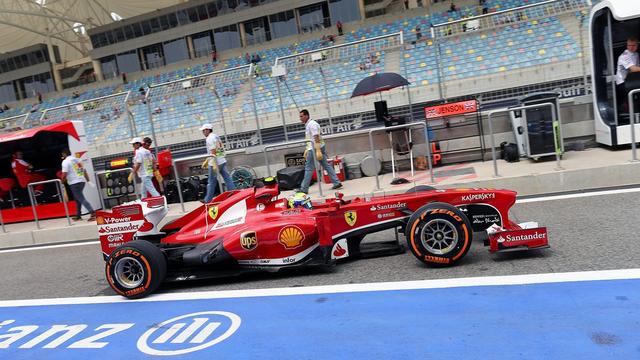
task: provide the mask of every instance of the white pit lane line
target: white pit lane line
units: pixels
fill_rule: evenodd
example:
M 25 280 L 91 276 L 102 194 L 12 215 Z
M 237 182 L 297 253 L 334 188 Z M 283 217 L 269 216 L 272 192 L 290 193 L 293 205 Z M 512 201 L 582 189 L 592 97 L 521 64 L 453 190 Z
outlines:
M 537 202 L 552 201 L 579 198 L 630 193 L 640 192 L 640 188 L 631 188 L 627 189 L 606 190 L 571 194 L 546 196 L 515 200 L 517 204 L 532 203 Z M 57 248 L 92 245 L 99 244 L 99 241 L 91 241 L 89 242 L 83 242 L 55 245 L 48 245 L 11 249 L 0 250 L 0 254 L 26 251 L 43 250 Z
M 437 289 L 463 287 L 518 285 L 572 282 L 614 280 L 631 280 L 640 279 L 640 269 L 621 269 L 615 270 L 535 274 L 442 279 L 394 282 L 330 285 L 304 287 L 211 291 L 161 294 L 152 295 L 146 298 L 135 300 L 129 300 L 120 296 L 107 296 L 45 299 L 11 300 L 0 301 L 0 308 L 12 307 L 35 306 L 62 305 L 95 304 L 134 302 L 176 301 L 183 300 L 214 299 L 302 295 L 350 293 L 358 292 L 414 290 L 419 289 Z

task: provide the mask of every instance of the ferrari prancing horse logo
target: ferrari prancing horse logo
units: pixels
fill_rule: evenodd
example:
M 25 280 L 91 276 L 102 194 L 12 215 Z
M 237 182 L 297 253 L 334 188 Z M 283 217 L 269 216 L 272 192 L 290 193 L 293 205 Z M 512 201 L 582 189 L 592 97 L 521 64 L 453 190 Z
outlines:
M 354 226 L 357 221 L 357 212 L 355 211 L 349 210 L 351 211 L 347 211 L 344 213 L 344 217 L 346 222 L 349 226 Z
M 214 220 L 217 218 L 218 214 L 218 207 L 216 206 L 212 206 L 214 207 L 210 207 L 208 211 L 208 215 Z

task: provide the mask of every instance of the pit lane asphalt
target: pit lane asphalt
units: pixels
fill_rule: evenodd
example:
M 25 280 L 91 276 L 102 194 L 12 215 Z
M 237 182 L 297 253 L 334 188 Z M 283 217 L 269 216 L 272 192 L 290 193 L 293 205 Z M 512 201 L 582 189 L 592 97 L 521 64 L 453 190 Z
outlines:
M 305 286 L 469 277 L 637 268 L 640 264 L 639 220 L 640 193 L 629 193 L 515 204 L 510 215 L 516 222 L 537 221 L 548 228 L 551 249 L 539 251 L 491 255 L 481 242 L 474 242 L 470 251 L 458 266 L 447 268 L 434 268 L 423 265 L 408 251 L 399 255 L 341 263 L 331 272 L 312 269 L 270 273 L 251 274 L 225 279 L 214 279 L 163 285 L 158 292 L 180 292 Z M 0 300 L 7 300 L 114 295 L 104 279 L 104 263 L 97 244 L 16 252 L 0 253 Z M 393 240 L 393 232 L 387 231 L 368 236 L 366 241 Z

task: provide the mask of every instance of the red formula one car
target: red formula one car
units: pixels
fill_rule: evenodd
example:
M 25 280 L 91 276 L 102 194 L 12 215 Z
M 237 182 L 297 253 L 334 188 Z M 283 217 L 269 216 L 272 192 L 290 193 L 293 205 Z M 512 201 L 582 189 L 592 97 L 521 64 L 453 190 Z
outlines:
M 492 252 L 548 248 L 547 231 L 535 223 L 516 224 L 510 221 L 508 213 L 516 198 L 516 193 L 508 190 L 478 189 L 438 190 L 422 185 L 404 194 L 344 200 L 340 194 L 323 202 L 312 202 L 313 208 L 290 208 L 288 199 L 280 197 L 277 183 L 266 181 L 263 186 L 224 193 L 187 214 L 159 228 L 158 224 L 167 213 L 164 197 L 151 198 L 115 207 L 110 211 L 99 211 L 97 219 L 102 250 L 106 260 L 106 278 L 115 292 L 129 298 L 143 297 L 154 291 L 163 281 L 176 281 L 228 275 L 257 270 L 276 271 L 283 268 L 318 265 L 331 267 L 338 259 L 378 256 L 401 253 L 405 249 L 397 240 L 383 243 L 360 243 L 367 234 L 393 228 L 405 235 L 409 249 L 423 263 L 442 266 L 452 265 L 465 256 L 475 235 L 481 235 Z

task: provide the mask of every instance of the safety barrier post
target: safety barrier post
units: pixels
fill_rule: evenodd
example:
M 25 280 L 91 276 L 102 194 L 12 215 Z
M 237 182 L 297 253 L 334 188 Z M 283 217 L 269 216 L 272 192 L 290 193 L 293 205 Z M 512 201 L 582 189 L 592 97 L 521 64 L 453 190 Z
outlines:
M 500 110 L 495 110 L 487 112 L 491 144 L 492 159 L 493 163 L 494 171 L 494 177 L 499 177 L 497 163 L 495 145 L 495 141 L 492 123 L 492 118 L 494 114 L 501 113 L 508 113 L 513 111 L 522 110 L 532 109 L 533 108 L 550 107 L 552 112 L 552 122 L 557 121 L 557 117 L 556 113 L 555 104 L 551 103 L 542 103 L 540 104 L 529 105 Z M 556 150 L 556 158 L 559 170 L 561 169 L 560 160 L 558 152 Z M 554 141 L 556 140 L 554 135 Z
M 33 213 L 36 224 L 37 229 L 40 229 L 38 216 L 36 208 L 37 204 L 37 200 L 33 190 L 34 186 L 43 184 L 52 183 L 56 183 L 56 188 L 58 197 L 63 204 L 65 211 L 66 216 L 69 226 L 71 226 L 71 222 L 68 209 L 67 202 L 64 198 L 63 193 L 63 187 L 61 180 L 57 179 L 28 183 L 27 187 Z M 79 203 L 78 206 L 82 206 Z
M 631 143 L 632 149 L 632 162 L 638 161 L 637 156 L 636 149 L 635 130 L 635 126 L 636 120 L 634 103 L 633 99 L 633 95 L 640 93 L 640 89 L 635 89 L 630 91 L 628 95 L 628 101 L 630 120 Z
M 433 168 L 431 160 L 431 154 L 430 143 L 426 127 L 426 123 L 422 122 L 417 122 L 413 123 L 386 127 L 370 129 L 368 132 L 371 156 L 376 160 L 377 160 L 374 147 L 373 138 L 373 132 L 387 131 L 399 129 L 409 129 L 410 135 L 413 127 L 424 128 L 426 139 L 427 147 L 427 156 L 431 179 L 431 183 L 435 182 L 434 177 Z M 413 160 L 413 147 L 410 148 L 411 172 L 412 176 L 414 175 Z M 380 184 L 377 172 L 375 176 L 376 180 L 376 190 L 380 190 Z M 393 144 L 391 150 L 393 152 Z M 410 137 L 411 140 L 411 134 Z
M 177 168 L 177 164 L 182 162 L 203 159 L 204 159 L 210 156 L 208 154 L 196 155 L 172 160 L 172 167 L 176 184 L 179 200 L 181 205 L 182 213 L 186 212 L 184 205 L 184 199 L 182 195 L 182 189 L 180 183 L 180 179 L 179 174 Z M 221 193 L 225 192 L 224 191 L 222 183 L 223 178 L 221 177 L 219 172 L 216 172 L 216 176 L 218 180 L 218 185 Z M 237 150 L 227 151 L 226 154 L 227 156 L 238 153 L 244 152 L 244 149 L 239 149 Z
M 2 232 L 5 233 L 7 232 L 5 228 L 5 226 L 2 215 L 2 211 L 0 208 L 0 225 L 2 229 Z
M 95 173 L 96 186 L 99 197 L 100 202 L 103 209 L 106 209 L 105 203 L 102 194 L 102 189 L 100 183 L 99 175 L 110 173 L 114 173 L 127 171 L 133 174 L 133 168 L 129 167 L 125 167 L 127 168 L 123 168 L 112 170 L 99 171 Z M 136 177 L 134 174 L 133 179 L 134 193 L 137 199 L 138 198 Z
M 267 153 L 269 149 L 272 149 L 284 147 L 288 147 L 290 145 L 305 144 L 309 141 L 305 140 L 299 140 L 282 143 L 276 144 L 267 145 L 263 147 L 263 152 L 267 169 L 268 175 L 272 177 L 271 173 L 270 164 Z M 319 195 L 323 197 L 322 184 L 322 171 L 320 168 L 320 164 L 315 154 L 315 150 L 312 146 L 311 152 L 313 157 L 318 178 L 318 185 Z M 338 135 L 333 137 L 329 136 L 323 138 L 325 139 L 338 137 L 342 137 L 345 135 L 341 136 Z

